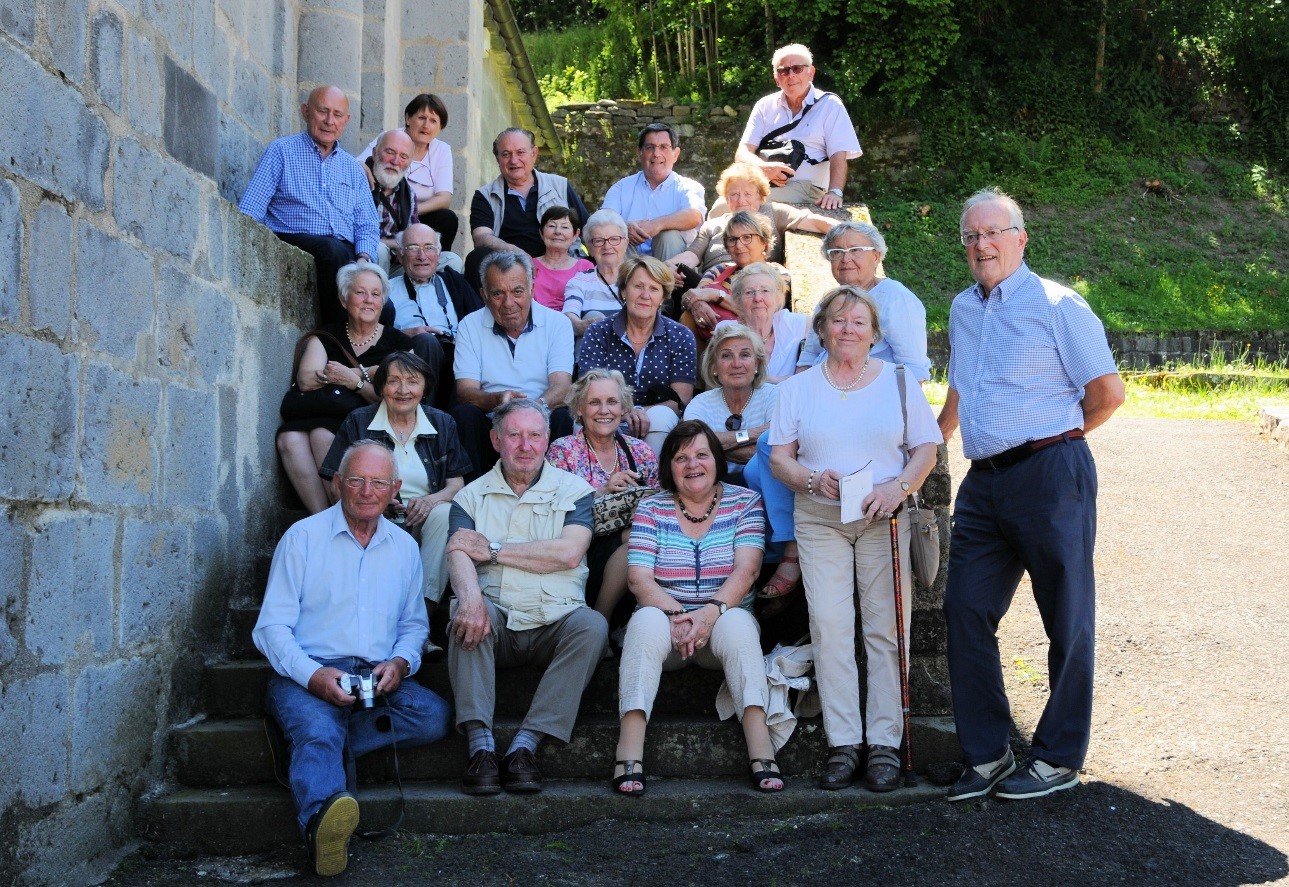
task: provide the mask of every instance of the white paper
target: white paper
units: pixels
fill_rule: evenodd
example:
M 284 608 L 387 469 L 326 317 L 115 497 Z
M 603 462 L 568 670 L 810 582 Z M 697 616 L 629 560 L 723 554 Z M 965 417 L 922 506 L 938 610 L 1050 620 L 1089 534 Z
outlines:
M 841 478 L 840 485 L 841 523 L 849 523 L 860 519 L 863 515 L 862 503 L 864 499 L 873 489 L 872 472 L 868 467 Z

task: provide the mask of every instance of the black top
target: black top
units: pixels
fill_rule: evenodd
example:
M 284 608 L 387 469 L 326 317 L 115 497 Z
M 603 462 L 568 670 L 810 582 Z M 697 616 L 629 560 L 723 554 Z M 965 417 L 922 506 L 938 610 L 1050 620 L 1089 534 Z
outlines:
M 348 366 L 352 366 L 352 359 L 355 355 L 362 365 L 368 367 L 378 366 L 381 361 L 390 354 L 397 351 L 409 352 L 414 347 L 411 338 L 390 325 L 386 325 L 377 341 L 360 355 L 347 354 L 337 350 L 336 346 L 324 337 L 319 339 L 326 351 L 328 360 L 334 360 Z M 321 327 L 323 331 L 327 332 L 345 347 L 350 347 L 346 331 L 346 324 L 342 322 L 334 325 Z

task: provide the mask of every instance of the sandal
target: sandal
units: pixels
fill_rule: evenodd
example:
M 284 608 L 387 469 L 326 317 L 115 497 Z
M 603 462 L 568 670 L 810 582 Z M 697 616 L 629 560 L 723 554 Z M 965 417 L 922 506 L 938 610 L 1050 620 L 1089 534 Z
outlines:
M 847 788 L 853 784 L 860 760 L 860 746 L 839 746 L 829 748 L 824 770 L 819 780 L 819 787 L 828 790 L 837 790 Z
M 775 793 L 781 791 L 785 785 L 781 771 L 776 760 L 772 759 L 750 759 L 750 765 L 753 769 L 750 777 L 752 786 L 756 791 L 764 793 Z M 777 780 L 780 784 L 776 787 L 768 787 L 763 784 L 770 780 Z M 758 765 L 761 769 L 757 770 Z
M 788 579 L 780 575 L 777 571 L 757 594 L 758 598 L 765 600 L 784 598 L 796 591 L 801 585 L 803 577 L 799 576 L 795 579 Z M 785 556 L 781 559 L 780 564 L 800 564 L 800 559 L 796 556 Z
M 638 797 L 644 793 L 646 785 L 646 779 L 641 760 L 619 760 L 614 763 L 623 767 L 623 774 L 612 777 L 611 784 L 617 794 L 630 797 Z M 642 787 L 638 790 L 623 789 L 623 787 L 637 781 Z

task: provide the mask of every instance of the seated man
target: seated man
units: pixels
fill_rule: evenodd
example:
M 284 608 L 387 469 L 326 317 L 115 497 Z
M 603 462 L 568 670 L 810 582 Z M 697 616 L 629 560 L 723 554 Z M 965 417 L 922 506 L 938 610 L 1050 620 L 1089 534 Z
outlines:
M 605 617 L 585 605 L 586 552 L 591 541 L 593 490 L 585 481 L 544 461 L 549 438 L 545 408 L 535 400 L 511 400 L 496 410 L 491 438 L 501 460 L 489 473 L 457 493 L 449 520 L 448 567 L 457 605 L 449 629 L 449 667 L 457 708 L 456 726 L 467 734 L 470 758 L 461 783 L 465 794 L 495 794 L 501 790 L 530 792 L 540 790 L 543 778 L 535 756 L 546 736 L 569 741 L 583 693 L 603 655 L 609 629 Z M 498 768 L 492 731 L 497 669 L 528 663 L 546 667 L 528 713 Z
M 641 131 L 638 141 L 638 156 L 642 171 L 620 179 L 609 190 L 601 207 L 615 210 L 627 221 L 629 241 L 636 251 L 665 261 L 685 250 L 693 239 L 705 216 L 705 191 L 701 183 L 675 173 L 673 168 L 680 155 L 677 133 L 668 123 L 651 123 Z
M 340 502 L 291 526 L 277 545 L 253 641 L 277 673 L 269 678 L 266 707 L 285 735 L 289 757 L 289 784 L 313 865 L 319 875 L 334 875 L 346 868 L 348 841 L 360 820 L 357 802 L 347 789 L 347 761 L 395 742 L 403 748 L 432 743 L 446 735 L 451 711 L 446 702 L 408 677 L 419 668 L 428 626 L 422 595 L 422 563 L 415 540 L 381 516 L 401 487 L 392 453 L 379 441 L 363 440 L 349 447 L 332 482 Z M 366 710 L 354 708 L 355 698 L 340 679 L 368 668 L 387 704 Z
M 389 296 L 381 321 L 393 325 L 412 339 L 414 351 L 425 360 L 436 373 L 436 391 L 426 393 L 428 401 L 443 409 L 450 408 L 455 388 L 452 373 L 456 336 L 461 318 L 483 307 L 483 301 L 475 290 L 457 270 L 439 267 L 440 241 L 438 233 L 425 224 L 417 222 L 408 226 L 397 238 L 404 272 L 390 281 Z
M 337 143 L 350 118 L 348 99 L 336 86 L 321 86 L 313 90 L 301 110 L 307 132 L 274 140 L 266 149 L 239 204 L 240 211 L 273 230 L 279 238 L 311 254 L 315 259 L 320 326 L 332 325 L 346 320 L 337 289 L 336 274 L 340 268 L 359 259 L 373 261 L 378 255 L 378 219 L 362 166 Z
M 418 206 L 415 194 L 406 178 L 414 149 L 412 139 L 401 128 L 387 131 L 380 136 L 373 153 L 365 162 L 371 173 L 373 182 L 371 193 L 378 216 L 380 243 L 377 263 L 389 273 L 398 235 L 412 222 L 418 220 Z
M 533 132 L 520 128 L 510 128 L 498 135 L 493 144 L 493 151 L 501 174 L 491 183 L 475 192 L 471 204 L 469 222 L 475 249 L 466 256 L 465 275 L 472 285 L 481 286 L 482 277 L 479 270 L 484 256 L 493 251 L 525 252 L 530 258 L 545 255 L 546 247 L 541 237 L 539 218 L 552 206 L 565 206 L 574 211 L 578 219 L 585 220 L 589 215 L 583 202 L 565 177 L 535 170 L 538 153 Z
M 524 252 L 497 252 L 489 254 L 482 262 L 484 307 L 465 317 L 458 326 L 453 367 L 458 403 L 451 409 L 463 444 L 476 466 L 469 482 L 485 474 L 497 460 L 497 453 L 490 441 L 490 413 L 511 399 L 524 398 L 540 401 L 551 413 L 551 437 L 556 438 L 573 433 L 572 418 L 565 401 L 572 379 L 574 361 L 572 324 L 567 316 L 532 301 L 532 261 Z

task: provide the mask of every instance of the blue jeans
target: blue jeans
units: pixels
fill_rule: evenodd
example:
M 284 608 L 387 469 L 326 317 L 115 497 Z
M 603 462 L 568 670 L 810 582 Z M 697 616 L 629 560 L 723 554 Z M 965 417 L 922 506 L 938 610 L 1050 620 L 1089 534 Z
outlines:
M 747 486 L 762 496 L 769 526 L 768 542 L 784 543 L 795 540 L 794 508 L 795 502 L 795 493 L 772 475 L 770 465 L 770 446 L 767 434 L 762 434 L 757 443 L 756 453 L 744 468 L 744 477 Z
M 291 679 L 275 674 L 270 677 L 267 693 L 267 710 L 284 730 L 290 753 L 289 780 L 302 836 L 309 822 L 329 797 L 346 789 L 346 756 L 355 758 L 397 742 L 401 749 L 428 744 L 443 738 L 450 728 L 451 708 L 448 703 L 410 678 L 405 678 L 397 691 L 386 696 L 389 705 L 363 711 L 355 706 L 339 707 L 317 697 Z M 320 660 L 319 664 L 352 673 L 365 662 L 352 658 Z M 377 728 L 377 718 L 388 714 L 392 728 L 384 733 Z

